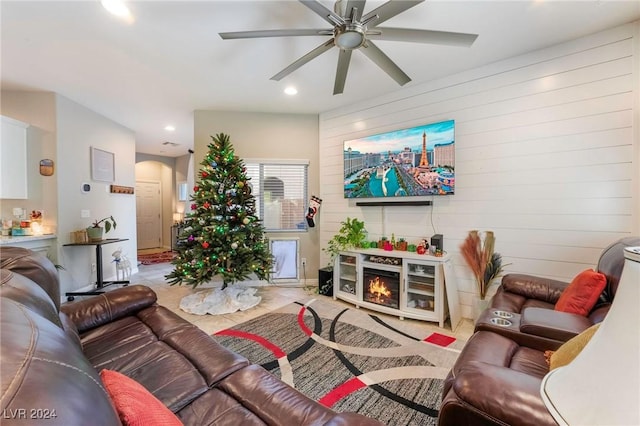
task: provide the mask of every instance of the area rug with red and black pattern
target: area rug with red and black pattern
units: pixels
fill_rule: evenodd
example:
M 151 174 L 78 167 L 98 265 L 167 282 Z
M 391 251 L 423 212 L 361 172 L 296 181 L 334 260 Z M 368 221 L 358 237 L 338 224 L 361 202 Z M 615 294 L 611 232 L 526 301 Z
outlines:
M 313 299 L 307 302 L 294 303 L 229 329 L 214 333 L 220 343 L 266 369 L 309 397 L 339 412 L 356 412 L 376 419 L 388 425 L 436 425 L 444 380 L 465 342 L 455 338 L 449 333 L 432 325 L 412 320 L 401 321 L 395 318 L 360 309 L 346 308 L 343 304 Z

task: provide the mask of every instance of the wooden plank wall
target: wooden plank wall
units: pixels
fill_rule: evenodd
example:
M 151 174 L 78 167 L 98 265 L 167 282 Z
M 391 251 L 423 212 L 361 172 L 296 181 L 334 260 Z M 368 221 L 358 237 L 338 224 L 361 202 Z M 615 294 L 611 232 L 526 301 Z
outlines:
M 322 204 L 320 216 L 321 248 L 325 246 L 346 217 L 357 217 L 364 220 L 371 239 L 394 234 L 412 241 L 438 233 L 444 234 L 445 250 L 453 255 L 463 317 L 470 317 L 475 284 L 457 249 L 470 229 L 493 230 L 497 238 L 497 251 L 502 254 L 510 272 L 534 274 L 570 281 L 579 271 L 594 267 L 602 249 L 620 237 L 640 234 L 639 195 L 640 154 L 639 35 L 640 24 L 637 22 L 396 92 L 390 95 L 320 114 L 320 181 Z M 391 207 L 356 207 L 354 202 L 343 199 L 343 141 L 446 119 L 455 119 L 456 155 L 456 192 L 454 196 L 434 197 L 432 207 L 395 206 Z M 326 264 L 327 256 L 322 252 L 321 264 Z

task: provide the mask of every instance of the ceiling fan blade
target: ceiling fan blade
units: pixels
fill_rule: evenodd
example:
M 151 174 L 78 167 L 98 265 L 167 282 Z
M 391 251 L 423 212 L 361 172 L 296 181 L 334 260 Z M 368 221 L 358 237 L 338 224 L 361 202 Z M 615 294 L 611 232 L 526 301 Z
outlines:
M 351 57 L 353 50 L 344 50 L 340 49 L 339 58 L 336 73 L 333 95 L 339 94 L 343 93 Z
M 411 81 L 410 77 L 403 72 L 390 58 L 371 41 L 368 41 L 359 51 L 363 53 L 383 70 L 401 86 Z
M 334 40 L 332 37 L 331 39 L 309 52 L 300 58 L 272 77 L 271 76 L 271 80 L 279 81 L 308 62 L 330 49 L 334 46 Z
M 348 17 L 352 19 L 352 21 L 359 21 L 362 17 L 366 1 L 367 0 L 348 0 L 346 4 L 345 17 L 346 18 Z M 351 14 L 355 7 L 355 13 L 352 17 Z
M 367 39 L 393 41 L 398 41 L 422 43 L 459 46 L 468 47 L 472 45 L 478 36 L 477 34 L 473 34 L 452 32 L 412 29 L 377 27 L 375 29 L 376 33 L 367 34 Z M 376 31 L 380 31 L 379 35 Z
M 344 19 L 320 3 L 316 0 L 298 0 L 303 4 L 312 10 L 321 17 L 334 26 L 338 23 L 344 23 Z
M 393 17 L 424 1 L 425 0 L 402 0 L 400 1 L 389 1 L 365 15 L 362 19 L 362 21 L 366 21 L 377 14 L 379 17 L 371 22 L 372 26 L 376 26 Z
M 228 32 L 218 33 L 222 39 L 244 39 L 253 38 L 276 37 L 303 36 L 333 35 L 333 31 L 324 29 L 292 29 L 288 30 L 268 30 L 250 31 Z

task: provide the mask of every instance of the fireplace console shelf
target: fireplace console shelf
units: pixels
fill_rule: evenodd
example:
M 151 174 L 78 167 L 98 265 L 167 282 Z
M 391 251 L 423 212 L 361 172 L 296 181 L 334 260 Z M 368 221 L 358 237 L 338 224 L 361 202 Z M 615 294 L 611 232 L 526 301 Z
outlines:
M 442 328 L 449 313 L 449 305 L 447 301 L 447 291 L 452 289 L 445 289 L 444 271 L 450 260 L 449 254 L 439 257 L 404 251 L 387 251 L 379 249 L 354 249 L 339 253 L 335 261 L 334 270 L 334 286 L 333 299 L 341 299 L 361 307 L 396 316 L 402 319 L 407 318 L 437 322 Z

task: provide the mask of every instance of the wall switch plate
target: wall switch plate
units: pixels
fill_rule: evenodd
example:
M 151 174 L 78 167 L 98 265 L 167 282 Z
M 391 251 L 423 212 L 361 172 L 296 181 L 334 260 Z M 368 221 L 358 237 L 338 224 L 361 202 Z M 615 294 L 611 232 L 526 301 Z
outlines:
M 23 215 L 23 209 L 21 208 L 13 208 L 13 216 L 19 217 Z
M 90 210 L 83 210 L 85 209 L 81 210 L 81 218 L 89 218 L 90 216 Z

